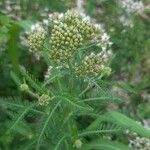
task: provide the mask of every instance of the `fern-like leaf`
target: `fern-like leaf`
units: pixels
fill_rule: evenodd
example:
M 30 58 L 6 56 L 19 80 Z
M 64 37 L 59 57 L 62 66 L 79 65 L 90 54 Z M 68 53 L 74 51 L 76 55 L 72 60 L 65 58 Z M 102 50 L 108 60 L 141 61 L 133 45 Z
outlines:
M 26 68 L 20 67 L 20 71 L 23 76 L 29 83 L 31 87 L 32 87 L 38 92 L 42 94 L 47 93 L 51 92 L 50 91 L 43 87 L 42 85 L 43 84 L 39 82 L 38 79 L 34 78 L 36 77 L 32 77 L 34 76 L 30 74 L 24 69 Z
M 119 142 L 106 140 L 96 140 L 94 141 L 93 141 L 90 143 L 83 145 L 84 146 L 80 149 L 83 150 L 92 150 L 90 149 L 99 150 L 132 150 L 132 149 L 125 145 Z
M 122 114 L 118 112 L 110 112 L 106 114 L 105 117 L 106 119 L 107 117 L 107 121 L 115 122 L 115 123 L 124 128 L 126 128 L 137 133 L 142 136 L 144 136 L 150 138 L 150 130 L 149 130 L 145 128 L 144 127 L 133 120 Z
M 95 128 L 91 129 L 93 128 L 88 128 L 84 131 L 79 134 L 79 136 L 84 137 L 84 136 L 93 135 L 106 134 L 110 133 L 108 134 L 113 133 L 117 133 L 123 130 L 122 129 L 122 128 L 116 124 L 105 123 L 101 123 L 100 125 Z
M 54 149 L 54 150 L 58 150 L 60 145 L 62 142 L 67 136 L 65 135 L 61 138 L 60 139 Z
M 30 106 L 31 106 L 31 105 L 32 103 L 26 100 L 22 101 L 21 98 L 17 97 L 0 97 L 0 105 L 3 105 L 7 107 L 11 108 L 15 107 L 19 109 L 24 109 Z M 30 109 L 30 111 L 32 111 L 39 114 L 46 115 L 46 113 L 40 110 L 34 109 L 32 106 Z
M 82 100 L 80 103 L 75 102 L 72 97 L 72 99 L 67 98 L 69 97 L 60 96 L 59 98 L 61 99 L 65 102 L 72 107 L 73 107 L 77 110 L 84 111 L 88 111 L 89 112 L 93 111 L 93 108 L 89 106 L 82 103 L 81 104 Z
M 18 113 L 17 117 L 16 115 L 15 118 L 13 118 L 14 121 L 10 124 L 12 124 L 8 131 L 6 132 L 8 133 L 13 129 L 15 128 L 18 123 L 22 120 L 25 115 L 29 112 L 31 108 L 35 106 L 37 104 L 33 104 L 29 106 L 24 108 L 21 112 L 22 113 Z
M 46 120 L 42 128 L 38 138 L 37 143 L 36 149 L 39 150 L 42 138 L 44 134 L 48 124 L 52 116 L 59 105 L 60 105 L 61 101 L 59 101 L 52 110 L 51 112 L 50 110 L 50 112 L 47 119 Z

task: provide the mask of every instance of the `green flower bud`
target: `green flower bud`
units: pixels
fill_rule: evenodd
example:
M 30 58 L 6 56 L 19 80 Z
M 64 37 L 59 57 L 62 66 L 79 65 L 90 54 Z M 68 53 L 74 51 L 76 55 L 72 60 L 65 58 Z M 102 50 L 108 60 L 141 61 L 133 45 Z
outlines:
M 30 32 L 28 36 L 28 44 L 31 51 L 35 52 L 39 52 L 41 49 L 44 43 L 44 41 L 46 37 L 46 32 L 44 31 L 38 31 L 36 32 Z
M 39 104 L 39 105 L 43 106 L 47 106 L 49 103 L 50 97 L 48 95 L 44 94 L 41 96 L 40 96 L 38 100 Z
M 74 147 L 78 149 L 80 149 L 82 146 L 82 141 L 79 139 L 77 139 L 74 144 Z
M 30 89 L 29 88 L 27 84 L 21 84 L 20 87 L 20 91 L 25 92 L 26 92 Z

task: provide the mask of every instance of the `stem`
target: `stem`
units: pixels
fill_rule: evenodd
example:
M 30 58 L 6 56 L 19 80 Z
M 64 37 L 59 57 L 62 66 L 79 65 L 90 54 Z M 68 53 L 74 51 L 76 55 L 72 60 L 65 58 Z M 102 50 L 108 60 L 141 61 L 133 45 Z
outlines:
M 79 49 L 82 50 L 83 50 L 91 47 L 96 45 L 96 43 L 91 43 L 93 44 L 90 44 L 82 48 Z
M 72 92 L 73 86 L 73 68 L 71 62 L 67 63 L 69 64 L 69 69 L 70 67 L 71 73 L 69 83 L 69 91 Z
M 62 91 L 61 83 L 59 78 L 57 76 L 57 82 L 59 90 Z
M 93 87 L 93 85 L 90 86 L 89 84 L 79 95 L 79 97 L 80 97 Z
M 40 97 L 38 95 L 34 93 L 30 90 L 26 91 L 28 92 L 28 94 L 38 99 Z
M 93 88 L 94 84 L 90 84 L 92 85 L 89 84 L 88 85 L 79 95 L 79 97 L 80 97 L 92 88 Z M 103 77 L 102 73 L 98 78 L 97 80 L 99 80 Z

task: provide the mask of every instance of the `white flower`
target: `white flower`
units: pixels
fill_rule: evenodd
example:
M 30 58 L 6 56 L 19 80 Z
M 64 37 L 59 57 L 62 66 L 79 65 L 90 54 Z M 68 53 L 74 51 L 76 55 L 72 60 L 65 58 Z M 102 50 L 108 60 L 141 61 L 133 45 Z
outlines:
M 106 33 L 105 32 L 102 36 L 102 41 L 108 41 L 110 38 L 110 36 Z
M 46 25 L 48 25 L 48 21 L 49 23 L 48 19 L 43 19 L 43 23 Z
M 122 8 L 124 8 L 126 12 L 130 14 L 131 13 L 137 13 L 138 14 L 143 12 L 146 8 L 146 7 L 143 3 L 142 1 L 127 0 L 121 0 L 121 4 Z
M 49 79 L 51 75 L 51 71 L 53 67 L 54 66 L 49 66 L 47 71 L 44 77 L 46 78 L 44 79 Z
M 60 13 L 58 16 L 58 19 L 61 19 L 64 15 L 64 13 Z
M 124 26 L 127 26 L 132 28 L 133 27 L 133 23 L 132 22 L 129 18 L 124 15 L 122 15 L 119 19 L 121 24 Z
M 41 31 L 39 32 L 44 31 L 44 29 L 40 23 L 38 22 L 39 23 L 32 24 L 31 27 L 31 31 Z

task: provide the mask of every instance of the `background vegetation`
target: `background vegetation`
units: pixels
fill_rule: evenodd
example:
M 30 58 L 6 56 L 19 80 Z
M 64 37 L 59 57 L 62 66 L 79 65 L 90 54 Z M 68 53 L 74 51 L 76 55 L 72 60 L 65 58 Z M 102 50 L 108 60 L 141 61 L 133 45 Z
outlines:
M 31 25 L 48 17 L 49 14 L 56 12 L 63 13 L 70 9 L 77 7 L 77 1 L 73 0 L 1 0 L 0 5 L 0 93 L 0 149 L 4 150 L 35 149 L 59 149 L 64 150 L 69 149 L 80 149 L 121 150 L 125 149 L 146 150 L 150 150 L 150 130 L 145 129 L 150 127 L 150 38 L 150 7 L 148 7 L 141 13 L 132 12 L 132 13 L 127 12 L 121 6 L 119 0 L 85 0 L 82 5 L 85 13 L 103 26 L 106 31 L 110 36 L 111 41 L 113 42 L 112 49 L 114 56 L 111 63 L 112 72 L 109 77 L 105 77 L 99 81 L 88 79 L 87 83 L 95 84 L 93 90 L 87 95 L 83 95 L 84 100 L 85 99 L 95 95 L 101 97 L 107 96 L 107 103 L 104 99 L 88 103 L 96 112 L 90 112 L 85 109 L 91 109 L 84 105 L 77 105 L 75 97 L 83 87 L 87 87 L 80 81 L 78 87 L 74 86 L 74 92 L 68 93 L 67 88 L 65 84 L 70 84 L 68 80 L 61 81 L 62 90 L 56 90 L 55 94 L 61 95 L 61 97 L 66 103 L 56 110 L 59 105 L 59 100 L 51 103 L 49 107 L 32 107 L 35 103 L 34 97 L 20 91 L 19 86 L 24 83 L 28 83 L 35 93 L 48 93 L 47 90 L 51 92 L 48 87 L 42 89 L 43 79 L 49 65 L 43 59 L 37 60 L 29 50 L 26 43 L 26 32 L 30 30 Z M 142 0 L 145 7 L 150 5 L 149 0 Z M 56 89 L 60 88 L 59 82 L 54 83 Z M 23 65 L 27 72 L 19 67 Z M 52 118 L 51 117 L 55 110 L 57 111 Z M 52 77 L 58 74 L 55 71 Z M 125 130 L 130 128 L 130 131 Z

